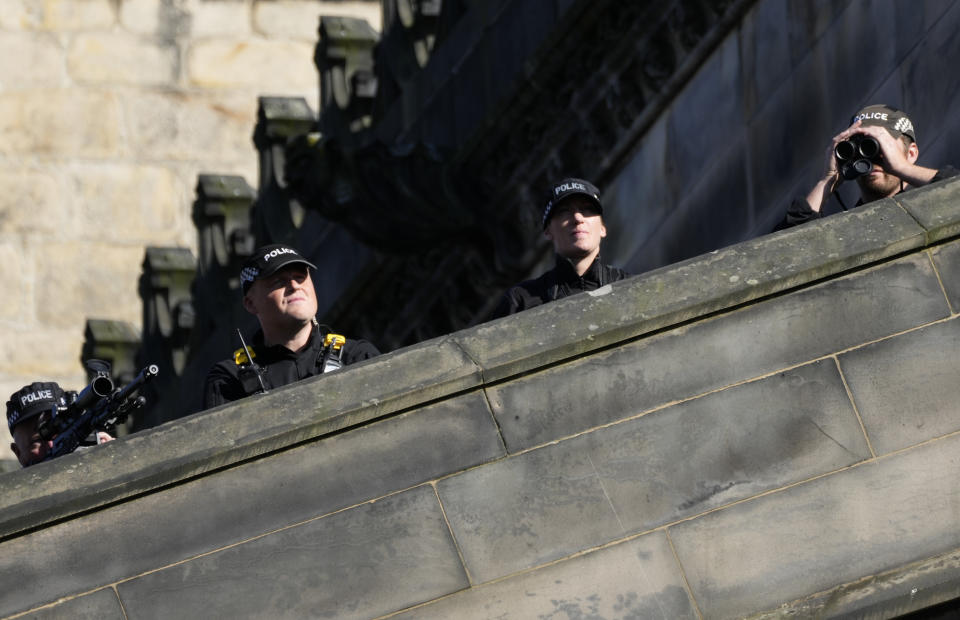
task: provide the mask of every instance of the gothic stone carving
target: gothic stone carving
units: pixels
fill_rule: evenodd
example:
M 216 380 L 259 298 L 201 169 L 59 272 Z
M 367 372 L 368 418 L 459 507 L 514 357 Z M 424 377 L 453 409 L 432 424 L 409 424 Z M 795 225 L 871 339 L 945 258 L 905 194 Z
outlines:
M 254 143 L 258 151 L 259 171 L 259 186 L 257 199 L 252 211 L 252 227 L 259 244 L 274 243 L 294 243 L 297 232 L 303 224 L 305 213 L 303 207 L 289 192 L 283 172 L 285 165 L 285 150 L 287 143 L 292 136 L 304 134 L 309 131 L 316 121 L 312 111 L 304 98 L 259 97 L 258 120 L 254 135 Z

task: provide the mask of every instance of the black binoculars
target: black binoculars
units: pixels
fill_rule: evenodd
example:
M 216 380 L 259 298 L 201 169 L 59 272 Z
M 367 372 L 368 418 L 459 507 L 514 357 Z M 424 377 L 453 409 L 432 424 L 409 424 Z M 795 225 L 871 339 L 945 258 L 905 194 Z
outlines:
M 863 134 L 853 134 L 850 138 L 837 144 L 835 151 L 835 155 L 838 162 L 839 170 L 845 180 L 851 180 L 868 173 L 872 170 L 873 162 L 879 161 L 881 154 L 880 146 L 876 138 Z

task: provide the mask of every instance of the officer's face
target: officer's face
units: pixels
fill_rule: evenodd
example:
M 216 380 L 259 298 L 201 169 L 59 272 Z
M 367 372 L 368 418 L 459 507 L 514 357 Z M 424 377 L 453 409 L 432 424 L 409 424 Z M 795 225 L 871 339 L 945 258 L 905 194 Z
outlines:
M 900 191 L 902 183 L 900 178 L 886 172 L 881 165 L 873 162 L 871 172 L 856 179 L 863 193 L 871 198 L 892 196 Z M 895 139 L 896 144 L 910 163 L 914 163 L 918 157 L 918 147 L 911 141 L 905 142 L 901 139 Z
M 285 267 L 268 277 L 254 281 L 244 298 L 244 305 L 247 310 L 257 316 L 266 333 L 273 329 L 295 328 L 312 319 L 317 313 L 317 302 L 315 290 L 307 266 L 299 263 Z
M 544 233 L 547 239 L 552 241 L 556 253 L 566 258 L 576 260 L 598 253 L 601 240 L 606 236 L 606 230 L 599 212 L 595 204 L 585 197 L 575 195 L 565 199 L 554 208 Z
M 50 414 L 45 413 L 38 416 L 34 416 L 23 421 L 16 425 L 11 431 L 14 442 L 11 444 L 11 448 L 18 459 L 23 468 L 36 463 L 42 461 L 52 447 L 53 440 L 44 440 L 39 436 L 38 427 L 42 419 Z

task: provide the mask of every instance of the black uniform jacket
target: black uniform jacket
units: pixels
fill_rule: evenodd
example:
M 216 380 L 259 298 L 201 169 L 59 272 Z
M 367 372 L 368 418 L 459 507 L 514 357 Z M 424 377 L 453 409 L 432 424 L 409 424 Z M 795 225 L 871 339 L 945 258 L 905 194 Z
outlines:
M 263 335 L 260 330 L 255 334 L 250 345 L 256 362 L 261 368 L 265 388 L 269 390 L 309 377 L 321 374 L 323 342 L 328 330 L 321 326 L 312 332 L 308 345 L 296 354 L 280 344 L 268 347 L 263 344 Z M 218 362 L 212 367 L 206 378 L 204 390 L 204 409 L 236 400 L 257 392 L 260 385 L 251 369 L 242 371 L 232 358 Z M 341 360 L 344 366 L 379 355 L 379 351 L 370 343 L 364 340 L 347 339 L 342 351 Z
M 507 291 L 490 317 L 494 319 L 509 315 L 578 293 L 594 290 L 609 283 L 627 278 L 631 275 L 618 268 L 602 264 L 599 255 L 582 276 L 578 275 L 569 260 L 558 255 L 554 267 L 537 278 L 520 283 Z
M 789 228 L 816 219 L 824 217 L 830 213 L 823 213 L 823 208 L 818 212 L 813 210 L 805 197 L 797 197 L 791 203 L 784 218 L 774 229 L 775 231 Z M 960 171 L 950 165 L 939 169 L 936 174 L 930 182 L 932 183 L 956 176 Z M 863 204 L 862 200 L 857 202 L 857 208 Z M 903 191 L 909 191 L 913 187 L 908 187 Z

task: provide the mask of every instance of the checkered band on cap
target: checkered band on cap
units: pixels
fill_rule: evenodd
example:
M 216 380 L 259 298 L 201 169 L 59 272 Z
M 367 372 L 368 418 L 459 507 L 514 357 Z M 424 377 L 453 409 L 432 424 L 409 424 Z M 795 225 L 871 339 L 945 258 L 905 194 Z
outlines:
M 66 405 L 65 395 L 61 387 L 56 382 L 34 382 L 13 393 L 6 404 L 8 428 L 12 430 L 14 426 L 23 421 L 41 413 L 62 405 Z
M 250 267 L 246 267 L 241 270 L 240 278 L 242 282 L 246 283 L 254 281 L 259 274 L 259 270 L 255 268 Z

